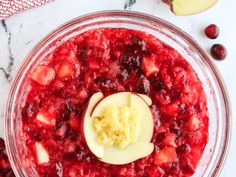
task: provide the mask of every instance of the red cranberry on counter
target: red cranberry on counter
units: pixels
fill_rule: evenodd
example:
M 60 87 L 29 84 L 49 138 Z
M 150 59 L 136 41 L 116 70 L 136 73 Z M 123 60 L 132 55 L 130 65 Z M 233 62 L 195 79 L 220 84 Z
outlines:
M 210 51 L 213 58 L 217 60 L 224 60 L 226 58 L 227 54 L 227 50 L 223 45 L 219 44 L 214 44 L 211 49 L 211 51 Z
M 5 170 L 10 168 L 10 164 L 7 156 L 5 153 L 1 152 L 0 155 L 0 170 Z
M 5 149 L 5 143 L 3 139 L 1 137 L 0 140 L 0 152 L 4 151 Z
M 208 26 L 205 28 L 205 34 L 208 38 L 212 39 L 216 39 L 218 37 L 219 33 L 219 28 L 214 24 L 212 24 Z
M 6 173 L 5 177 L 15 177 L 15 175 L 13 171 L 11 170 L 10 170 Z

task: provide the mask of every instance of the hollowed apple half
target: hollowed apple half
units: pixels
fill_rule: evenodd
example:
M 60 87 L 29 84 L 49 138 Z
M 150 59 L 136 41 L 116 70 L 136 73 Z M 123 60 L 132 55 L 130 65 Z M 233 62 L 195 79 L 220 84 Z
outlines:
M 153 151 L 154 147 L 152 143 L 150 143 L 153 133 L 153 129 L 154 125 L 151 111 L 149 107 L 152 103 L 151 99 L 147 95 L 138 94 L 130 92 L 123 92 L 117 93 L 104 97 L 102 93 L 98 92 L 93 95 L 92 96 L 89 101 L 85 112 L 83 117 L 82 128 L 83 134 L 88 147 L 93 154 L 98 157 L 98 159 L 106 163 L 120 165 L 129 163 L 149 155 Z M 138 110 L 140 115 L 142 115 L 140 133 L 138 140 L 135 144 L 129 145 L 126 149 L 121 149 L 114 147 L 105 147 L 101 144 L 97 142 L 96 138 L 97 136 L 93 126 L 93 118 L 100 115 L 103 110 L 108 106 L 114 104 L 117 106 L 128 106 L 133 107 Z

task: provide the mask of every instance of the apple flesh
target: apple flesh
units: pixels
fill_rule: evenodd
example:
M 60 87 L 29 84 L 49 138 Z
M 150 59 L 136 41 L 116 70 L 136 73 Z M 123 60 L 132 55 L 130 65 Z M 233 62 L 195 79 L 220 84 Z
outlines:
M 153 151 L 154 147 L 155 146 L 151 143 L 139 143 L 131 145 L 129 147 L 124 150 L 122 150 L 115 148 L 105 148 L 104 151 L 104 155 L 102 159 L 100 160 L 106 163 L 117 165 L 120 165 L 130 163 L 141 158 L 148 156 Z
M 194 14 L 199 13 L 208 9 L 214 5 L 219 0 L 169 0 L 169 3 L 171 7 L 171 10 L 177 15 L 181 16 L 190 15 Z M 165 0 L 164 2 L 166 2 Z
M 148 104 L 146 105 L 151 106 L 152 105 L 152 101 L 151 98 L 144 94 L 137 94 Z
M 130 163 L 141 158 L 148 156 L 153 151 L 154 147 L 152 143 L 150 143 L 152 137 L 154 125 L 151 111 L 149 107 L 152 103 L 152 100 L 147 96 L 142 94 L 138 94 L 129 92 L 122 92 L 114 94 L 104 97 L 102 93 L 98 92 L 93 95 L 90 99 L 83 117 L 83 121 L 82 126 L 84 137 L 90 151 L 102 161 L 106 163 L 119 165 L 124 164 Z M 139 135 L 138 139 L 136 143 L 130 145 L 124 149 L 120 149 L 116 147 L 107 147 L 97 142 L 96 138 L 97 136 L 95 130 L 93 126 L 93 118 L 101 116 L 104 110 L 108 105 L 115 105 L 119 107 L 126 106 L 137 109 L 142 119 Z
M 35 150 L 38 164 L 43 165 L 41 164 L 45 164 L 49 162 L 49 156 L 47 151 L 41 143 L 37 142 L 35 144 Z
M 140 141 L 143 142 L 150 142 L 153 134 L 153 130 L 154 126 L 153 120 L 152 113 L 148 105 L 145 101 L 145 98 L 138 96 L 140 95 L 135 94 L 131 94 L 131 104 L 130 106 L 138 110 L 139 110 L 139 114 L 143 117 L 140 130 L 141 128 Z M 146 101 L 149 102 L 149 100 Z M 142 131 L 143 130 L 145 131 Z
M 96 136 L 97 136 L 93 128 L 93 124 L 91 116 L 90 116 L 94 107 L 97 103 L 98 102 L 103 98 L 103 94 L 101 92 L 97 92 L 99 93 L 96 93 L 91 97 L 87 106 L 87 108 L 84 115 L 83 116 L 83 121 L 82 128 L 85 140 L 90 151 L 94 153 L 98 158 L 102 158 L 104 153 L 104 149 L 103 148 L 96 140 Z

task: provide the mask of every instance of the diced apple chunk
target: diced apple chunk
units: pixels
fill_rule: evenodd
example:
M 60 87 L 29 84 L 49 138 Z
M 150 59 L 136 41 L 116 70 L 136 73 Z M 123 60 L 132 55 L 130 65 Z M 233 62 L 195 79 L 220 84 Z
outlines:
M 31 79 L 38 83 L 38 84 L 43 85 L 48 85 L 55 77 L 55 73 L 54 69 L 53 69 L 50 67 L 42 65 L 39 65 L 34 72 L 31 77 Z
M 176 135 L 173 133 L 168 133 L 162 142 L 164 145 L 171 147 L 177 147 L 176 142 L 175 144 Z
M 144 57 L 142 61 L 142 66 L 146 76 L 148 77 L 149 76 L 154 75 L 159 72 L 159 67 L 157 67 L 157 65 L 155 63 L 155 58 L 153 57 Z
M 100 68 L 99 62 L 95 60 L 89 62 L 89 67 L 92 69 L 96 70 Z
M 197 116 L 191 116 L 188 121 L 187 124 L 187 126 L 188 130 L 193 131 L 195 131 L 199 129 L 200 127 L 201 122 L 198 118 Z
M 155 154 L 154 159 L 154 163 L 159 166 L 163 164 L 167 164 L 171 163 L 175 161 L 177 157 L 176 153 L 175 148 L 169 147 L 164 149 L 163 149 L 159 151 L 159 152 Z
M 154 146 L 152 143 L 138 143 L 136 144 L 130 145 L 129 147 L 122 151 L 118 149 L 112 148 L 105 148 L 104 151 L 104 157 L 101 159 L 102 161 L 110 164 L 119 165 L 130 163 L 134 161 L 147 156 L 153 152 Z
M 41 124 L 49 126 L 54 126 L 56 122 L 54 117 L 46 112 L 45 111 L 41 111 L 37 114 L 36 119 L 37 120 L 41 123 L 39 124 Z
M 41 143 L 37 142 L 35 144 L 35 151 L 38 164 L 43 165 L 41 164 L 45 164 L 49 162 L 49 155 L 47 151 L 43 145 Z
M 61 78 L 70 77 L 74 75 L 75 73 L 71 65 L 69 64 L 64 64 L 60 66 L 58 71 L 57 74 L 59 78 Z
M 179 111 L 179 107 L 177 102 L 175 103 L 171 103 L 162 107 L 161 110 L 167 115 L 173 117 L 177 116 L 177 115 Z

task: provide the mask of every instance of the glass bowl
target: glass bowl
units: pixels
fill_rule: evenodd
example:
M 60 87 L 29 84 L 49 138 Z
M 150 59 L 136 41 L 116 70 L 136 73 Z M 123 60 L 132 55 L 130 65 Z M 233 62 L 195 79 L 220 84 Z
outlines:
M 192 176 L 201 177 L 213 177 L 218 176 L 223 165 L 229 147 L 231 126 L 231 111 L 229 98 L 224 85 L 223 80 L 214 64 L 206 53 L 190 36 L 180 29 L 173 25 L 161 19 L 148 15 L 136 12 L 118 11 L 104 11 L 90 14 L 76 18 L 64 24 L 50 33 L 34 47 L 25 59 L 12 84 L 8 101 L 5 114 L 5 130 L 6 146 L 12 168 L 17 176 L 21 177 L 38 176 L 34 169 L 30 164 L 27 157 L 27 149 L 22 143 L 23 138 L 21 128 L 22 128 L 20 108 L 27 84 L 29 80 L 27 73 L 33 69 L 46 55 L 54 50 L 65 41 L 70 38 L 91 29 L 100 28 L 123 28 L 139 30 L 151 34 L 155 36 L 178 51 L 194 68 L 203 84 L 204 89 L 207 96 L 207 101 L 209 112 L 209 139 L 202 157 L 194 175 Z

